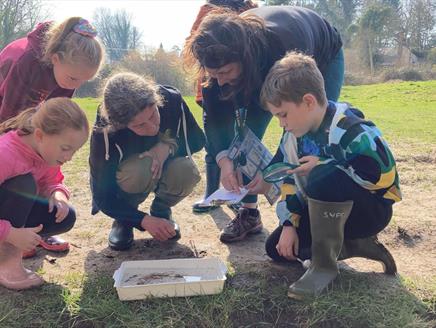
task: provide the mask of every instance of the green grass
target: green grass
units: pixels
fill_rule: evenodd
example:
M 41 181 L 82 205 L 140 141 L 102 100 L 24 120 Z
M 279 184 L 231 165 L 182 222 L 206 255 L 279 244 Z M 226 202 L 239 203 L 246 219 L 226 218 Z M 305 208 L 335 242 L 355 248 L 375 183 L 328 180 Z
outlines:
M 436 143 L 436 80 L 435 81 L 390 83 L 362 86 L 347 86 L 342 89 L 341 100 L 349 102 L 356 107 L 362 109 L 369 120 L 373 120 L 382 131 L 387 139 L 391 141 L 399 141 L 399 140 L 416 143 Z
M 238 267 L 230 272 L 223 294 L 201 297 L 162 299 L 150 299 L 142 301 L 120 302 L 113 287 L 113 281 L 109 273 L 103 272 L 98 275 L 88 275 L 84 272 L 67 272 L 61 277 L 56 277 L 39 289 L 22 292 L 0 291 L 0 327 L 202 327 L 415 327 L 430 328 L 436 326 L 436 280 L 434 276 L 426 280 L 413 279 L 409 277 L 391 278 L 379 274 L 342 272 L 341 278 L 336 281 L 333 290 L 315 299 L 305 302 L 292 301 L 286 297 L 287 286 L 303 272 L 298 266 L 279 269 L 266 264 L 255 266 Z M 422 144 L 434 144 L 436 140 L 436 81 L 412 83 L 408 82 L 343 88 L 342 98 L 364 111 L 368 118 L 374 120 L 384 133 L 388 141 Z M 88 182 L 83 176 L 88 169 L 87 160 L 89 149 L 88 143 L 63 170 L 73 193 L 83 194 L 83 184 Z M 264 141 L 272 151 L 275 147 L 281 134 L 277 120 L 273 119 Z M 87 98 L 76 100 L 86 111 L 91 123 L 95 120 L 95 110 L 99 101 Z M 201 122 L 201 110 L 194 102 L 192 97 L 185 97 L 198 122 Z M 82 238 L 94 238 L 92 233 Z
M 288 327 L 291 323 L 299 327 L 416 327 L 429 328 L 434 327 L 428 316 L 430 305 L 413 294 L 418 291 L 406 284 L 404 280 L 384 277 L 378 274 L 364 274 L 345 272 L 335 284 L 334 289 L 317 298 L 303 302 L 294 301 L 286 298 L 287 277 L 274 274 L 273 269 L 258 268 L 243 268 L 229 278 L 223 293 L 216 295 L 186 298 L 150 299 L 142 301 L 120 302 L 113 287 L 113 281 L 109 275 L 87 277 L 83 275 L 68 275 L 64 278 L 68 286 L 62 287 L 56 284 L 46 285 L 39 290 L 25 292 L 21 295 L 10 294 L 2 298 L 0 312 L 0 327 L 23 327 L 23 323 L 30 323 L 26 327 L 163 327 Z

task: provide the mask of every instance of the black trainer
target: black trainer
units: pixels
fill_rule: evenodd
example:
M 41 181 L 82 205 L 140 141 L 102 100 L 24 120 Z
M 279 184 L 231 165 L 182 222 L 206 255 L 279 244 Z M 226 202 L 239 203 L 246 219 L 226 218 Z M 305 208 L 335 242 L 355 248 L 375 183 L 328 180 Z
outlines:
M 194 203 L 194 205 L 192 207 L 193 212 L 196 213 L 205 213 L 213 210 L 218 208 L 219 206 L 220 205 L 203 206 L 201 205 L 201 201 Z
M 203 199 L 205 199 L 219 188 L 220 182 L 220 169 L 216 163 L 213 157 L 209 155 L 205 155 L 205 159 L 206 189 L 204 194 Z M 202 206 L 200 205 L 202 201 L 198 201 L 193 204 L 192 209 L 194 213 L 205 213 L 213 210 L 218 208 L 218 205 L 206 206 Z

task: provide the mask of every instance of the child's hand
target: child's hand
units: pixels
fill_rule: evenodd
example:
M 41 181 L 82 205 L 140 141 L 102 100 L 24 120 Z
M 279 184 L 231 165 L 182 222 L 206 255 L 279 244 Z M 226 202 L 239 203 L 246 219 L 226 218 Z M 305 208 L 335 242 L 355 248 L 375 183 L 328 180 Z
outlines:
M 305 156 L 298 159 L 301 164 L 300 166 L 294 169 L 290 170 L 287 171 L 288 174 L 296 174 L 300 176 L 308 176 L 311 171 L 317 164 L 319 160 L 319 157 L 315 156 Z
M 246 185 L 245 187 L 249 190 L 249 194 L 264 194 L 271 188 L 271 184 L 264 181 L 263 177 L 261 172 L 258 172 L 251 182 Z
M 39 226 L 30 228 L 17 228 L 11 227 L 10 231 L 6 238 L 6 241 L 20 249 L 24 251 L 30 251 L 34 249 L 41 241 L 41 236 L 37 234 L 42 230 L 43 226 L 41 223 Z
M 55 222 L 58 223 L 62 222 L 65 218 L 68 215 L 69 211 L 68 201 L 66 196 L 63 192 L 59 191 L 54 191 L 56 192 L 53 192 L 49 199 L 49 208 L 48 212 L 51 213 L 53 210 L 55 206 L 57 210 L 56 217 L 56 218 Z
M 295 228 L 291 226 L 283 226 L 279 241 L 276 246 L 278 253 L 283 257 L 289 260 L 296 260 L 298 255 L 299 245 L 299 239 Z

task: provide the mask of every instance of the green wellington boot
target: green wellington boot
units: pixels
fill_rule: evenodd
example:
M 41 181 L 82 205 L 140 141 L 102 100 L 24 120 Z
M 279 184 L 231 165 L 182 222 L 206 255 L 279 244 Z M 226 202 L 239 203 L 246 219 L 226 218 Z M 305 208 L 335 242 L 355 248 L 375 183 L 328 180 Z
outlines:
M 395 261 L 391 254 L 382 243 L 378 240 L 377 235 L 366 238 L 364 238 L 349 240 L 345 240 L 339 256 L 337 260 L 342 260 L 354 257 L 360 257 L 369 259 L 377 261 L 381 263 L 385 274 L 394 275 L 397 273 L 397 269 Z
M 288 296 L 292 298 L 301 299 L 318 295 L 334 280 L 338 273 L 337 259 L 342 247 L 344 236 L 344 225 L 349 216 L 353 205 L 353 201 L 339 202 L 325 202 L 308 198 L 310 225 L 312 240 L 312 255 L 311 264 L 309 268 L 301 278 L 290 286 L 288 290 Z

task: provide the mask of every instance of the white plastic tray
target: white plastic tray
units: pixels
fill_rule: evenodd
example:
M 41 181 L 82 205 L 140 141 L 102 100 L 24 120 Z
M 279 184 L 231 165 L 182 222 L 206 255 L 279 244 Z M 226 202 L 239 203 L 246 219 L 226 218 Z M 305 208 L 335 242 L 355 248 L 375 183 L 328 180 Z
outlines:
M 218 294 L 223 290 L 227 269 L 224 263 L 219 258 L 190 258 L 188 259 L 154 260 L 134 261 L 128 261 L 122 262 L 120 268 L 116 270 L 113 276 L 115 281 L 114 286 L 117 290 L 120 300 L 134 300 L 143 299 L 151 296 L 156 297 L 178 297 L 200 295 Z

